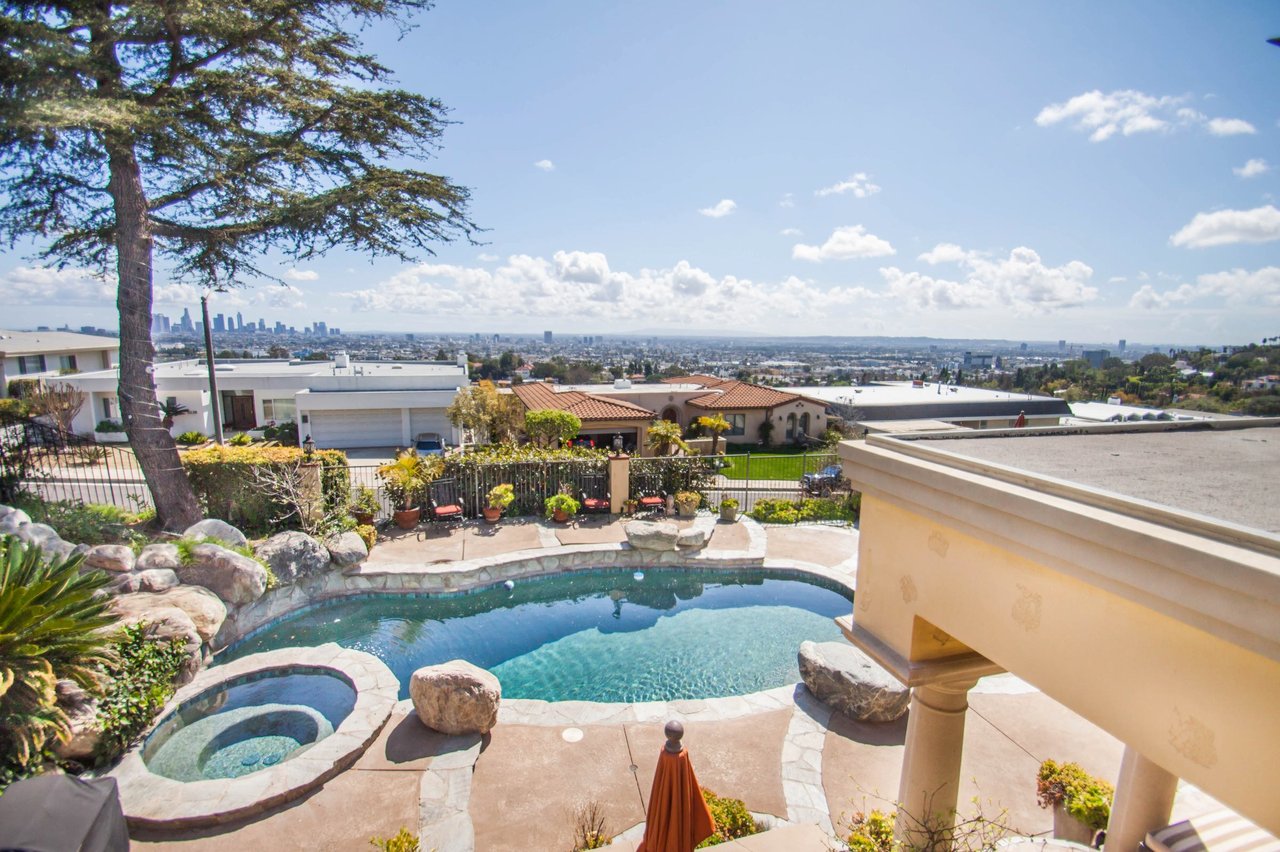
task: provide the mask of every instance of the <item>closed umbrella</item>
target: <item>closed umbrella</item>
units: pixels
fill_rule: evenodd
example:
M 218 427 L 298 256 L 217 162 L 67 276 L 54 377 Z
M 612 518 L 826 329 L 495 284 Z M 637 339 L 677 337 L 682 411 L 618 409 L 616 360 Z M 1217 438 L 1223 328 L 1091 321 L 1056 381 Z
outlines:
M 714 833 L 715 825 L 709 809 L 704 800 L 687 751 L 679 745 L 684 732 L 681 722 L 671 721 L 665 727 L 667 742 L 660 755 L 649 799 L 645 833 L 637 852 L 690 852 L 702 841 Z

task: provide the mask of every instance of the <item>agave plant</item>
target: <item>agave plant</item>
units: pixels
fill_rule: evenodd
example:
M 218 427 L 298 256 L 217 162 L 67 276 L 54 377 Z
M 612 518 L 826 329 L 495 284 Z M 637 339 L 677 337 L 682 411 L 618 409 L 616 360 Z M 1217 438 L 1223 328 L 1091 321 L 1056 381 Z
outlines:
M 106 612 L 107 597 L 97 594 L 109 581 L 101 570 L 80 574 L 82 555 L 45 561 L 43 551 L 9 535 L 0 541 L 0 785 L 23 775 L 39 763 L 47 747 L 56 739 L 64 739 L 71 733 L 68 718 L 57 705 L 56 683 L 66 678 L 91 691 L 101 686 L 101 666 L 110 656 L 110 640 L 101 629 L 114 622 Z

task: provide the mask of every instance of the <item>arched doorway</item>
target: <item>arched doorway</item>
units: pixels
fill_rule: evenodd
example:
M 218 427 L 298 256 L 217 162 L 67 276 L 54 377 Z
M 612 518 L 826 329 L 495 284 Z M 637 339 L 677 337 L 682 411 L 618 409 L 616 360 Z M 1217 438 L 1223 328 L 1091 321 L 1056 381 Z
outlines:
M 679 413 L 676 407 L 672 406 L 668 406 L 661 412 L 661 419 L 663 420 L 672 422 L 680 425 Z
M 786 421 L 785 440 L 792 443 L 796 438 L 797 419 L 795 413 L 788 413 Z
M 810 414 L 806 412 L 801 414 L 798 423 L 798 433 L 797 437 L 800 438 L 810 435 Z

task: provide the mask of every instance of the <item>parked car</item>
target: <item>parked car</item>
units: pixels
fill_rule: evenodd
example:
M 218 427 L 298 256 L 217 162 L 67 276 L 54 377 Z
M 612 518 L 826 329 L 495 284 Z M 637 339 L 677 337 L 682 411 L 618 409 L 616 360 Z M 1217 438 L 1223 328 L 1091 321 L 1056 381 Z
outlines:
M 427 433 L 420 433 L 416 436 L 415 445 L 418 454 L 424 456 L 444 456 L 446 447 L 441 434 L 429 432 Z
M 804 473 L 800 480 L 801 490 L 807 495 L 826 496 L 837 490 L 851 489 L 851 483 L 842 476 L 842 467 L 838 465 L 830 465 L 817 472 Z

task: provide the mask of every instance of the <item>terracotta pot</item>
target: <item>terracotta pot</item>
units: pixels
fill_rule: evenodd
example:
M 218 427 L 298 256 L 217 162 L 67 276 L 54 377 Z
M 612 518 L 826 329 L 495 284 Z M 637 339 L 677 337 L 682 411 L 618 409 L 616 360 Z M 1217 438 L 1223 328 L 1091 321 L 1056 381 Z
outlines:
M 409 509 L 399 510 L 393 513 L 393 521 L 400 529 L 412 529 L 418 525 L 420 519 L 421 509 L 417 507 Z
M 554 510 L 553 519 L 556 523 L 567 523 L 571 517 L 569 513 L 563 510 L 558 509 Z
M 373 525 L 374 521 L 374 515 L 371 513 L 351 511 L 351 515 L 359 525 Z
M 503 509 L 487 506 L 482 508 L 482 512 L 485 522 L 489 524 L 497 524 L 502 514 Z

